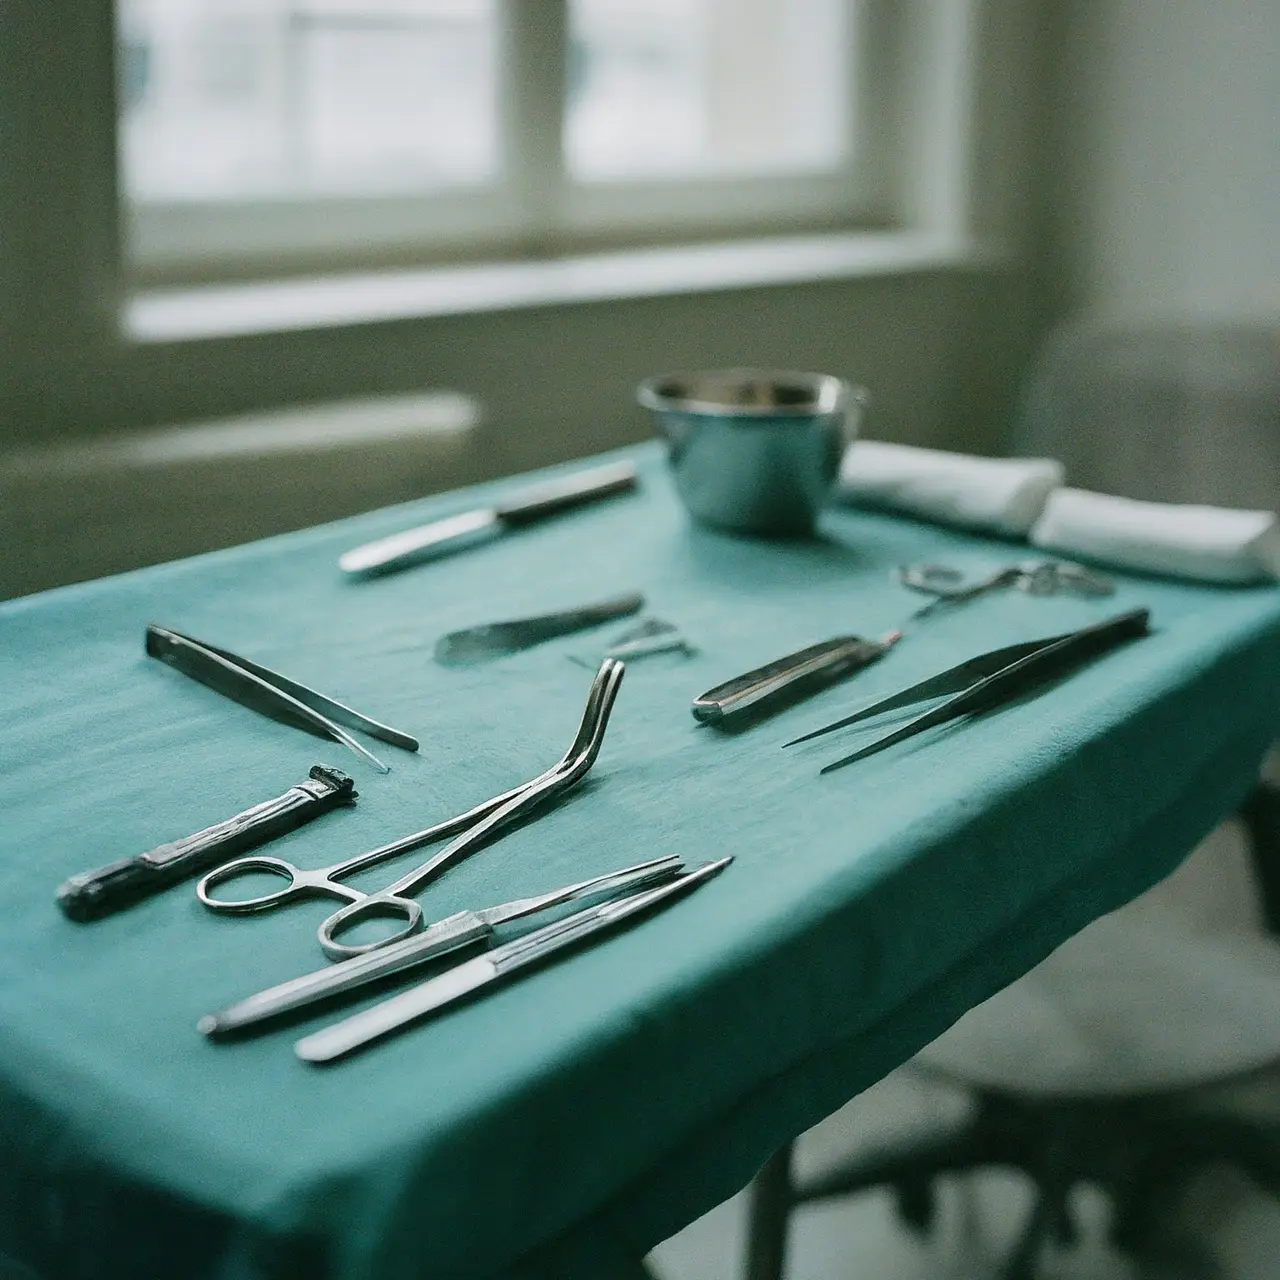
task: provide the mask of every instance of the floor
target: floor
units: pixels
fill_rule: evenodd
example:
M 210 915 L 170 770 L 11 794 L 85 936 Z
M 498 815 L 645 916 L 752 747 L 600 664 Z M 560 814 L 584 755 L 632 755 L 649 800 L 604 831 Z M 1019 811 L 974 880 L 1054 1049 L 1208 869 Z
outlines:
M 1015 1174 L 994 1173 L 948 1181 L 942 1190 L 938 1223 L 933 1236 L 920 1240 L 897 1223 L 889 1196 L 879 1192 L 801 1209 L 793 1220 L 786 1280 L 994 1280 L 1002 1256 L 1015 1237 L 1029 1203 L 1029 1190 Z M 1280 1207 L 1243 1180 L 1225 1171 L 1206 1175 L 1180 1203 L 1170 1229 L 1170 1259 L 1138 1268 L 1114 1253 L 1106 1244 L 1106 1205 L 1099 1195 L 1081 1187 L 1075 1206 L 1082 1239 L 1073 1249 L 1048 1252 L 1041 1263 L 1044 1280 L 1280 1280 Z M 796 1158 L 809 1170 L 855 1150 L 866 1140 L 944 1121 L 965 1107 L 963 1098 L 899 1073 L 865 1093 L 803 1137 Z M 745 1229 L 745 1196 L 739 1194 L 655 1249 L 648 1262 L 659 1280 L 740 1280 Z

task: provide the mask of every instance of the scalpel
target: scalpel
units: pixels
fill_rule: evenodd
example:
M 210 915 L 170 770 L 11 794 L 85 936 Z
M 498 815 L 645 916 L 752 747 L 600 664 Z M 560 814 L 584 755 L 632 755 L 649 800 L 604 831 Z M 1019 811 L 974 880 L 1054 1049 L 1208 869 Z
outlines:
M 697 868 L 660 887 L 582 910 L 453 968 L 371 1008 L 296 1041 L 295 1052 L 301 1060 L 318 1064 L 336 1060 L 488 985 L 506 979 L 518 971 L 603 930 L 610 929 L 715 875 L 733 860 L 730 856 Z
M 372 576 L 407 568 L 464 540 L 469 541 L 482 534 L 493 535 L 593 501 L 634 489 L 637 483 L 636 469 L 629 461 L 604 465 L 520 490 L 506 501 L 448 517 L 355 548 L 339 556 L 338 567 L 351 576 Z

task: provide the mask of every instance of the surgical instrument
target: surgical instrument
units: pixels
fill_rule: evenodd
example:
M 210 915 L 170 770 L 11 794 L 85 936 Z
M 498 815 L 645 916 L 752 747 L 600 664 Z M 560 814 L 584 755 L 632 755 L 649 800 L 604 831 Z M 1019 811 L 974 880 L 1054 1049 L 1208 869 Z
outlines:
M 574 633 L 634 614 L 644 606 L 644 596 L 633 593 L 596 603 L 548 614 L 480 625 L 449 633 L 436 642 L 434 653 L 436 660 L 445 665 L 469 665 L 508 655 L 539 644 L 556 637 Z
M 876 640 L 846 635 L 832 638 L 787 655 L 716 686 L 693 700 L 692 713 L 697 720 L 719 726 L 748 723 L 791 705 L 847 677 L 885 655 L 905 634 L 901 627 Z M 909 588 L 935 595 L 935 599 L 912 614 L 902 628 L 923 619 L 946 607 L 971 600 L 989 591 L 1012 586 L 1041 596 L 1068 590 L 1090 596 L 1109 595 L 1115 588 L 1107 579 L 1077 566 L 1053 561 L 1025 562 L 1003 568 L 975 582 L 968 582 L 959 571 L 941 565 L 916 565 L 897 570 L 896 578 Z
M 677 652 L 689 657 L 694 656 L 697 651 L 676 625 L 656 617 L 641 619 L 612 638 L 602 653 L 594 657 L 569 655 L 571 661 L 591 670 L 604 656 L 629 661 L 659 654 Z
M 959 717 L 988 711 L 1072 670 L 1129 640 L 1149 634 L 1149 610 L 1137 609 L 1073 632 L 1009 646 L 979 656 L 828 725 L 785 743 L 790 746 L 822 736 L 879 714 L 927 700 L 946 698 L 943 703 L 867 746 L 821 768 L 823 775 L 865 758 L 929 728 Z
M 300 1059 L 317 1064 L 336 1060 L 490 984 L 498 982 L 564 948 L 575 945 L 596 933 L 614 927 L 700 884 L 727 866 L 733 857 L 725 857 L 699 867 L 662 886 L 584 909 L 452 968 L 370 1008 L 296 1041 L 295 1052 Z
M 693 700 L 692 709 L 694 717 L 704 723 L 719 725 L 748 722 L 788 706 L 840 680 L 883 656 L 903 634 L 895 630 L 877 642 L 854 636 L 838 636 L 784 656 L 714 687 Z
M 635 489 L 637 482 L 636 468 L 627 461 L 600 466 L 521 489 L 508 500 L 451 516 L 354 548 L 339 557 L 338 566 L 349 576 L 372 576 L 407 568 L 458 544 L 471 541 L 481 535 L 495 535 L 584 504 Z
M 357 796 L 352 779 L 340 771 L 321 765 L 311 767 L 308 779 L 292 787 L 283 794 L 186 837 L 161 845 L 143 854 L 70 877 L 57 891 L 57 903 L 69 918 L 80 923 L 99 919 L 133 904 L 228 857 L 256 847 L 302 825 L 334 807 L 352 803 Z
M 963 572 L 951 566 L 928 563 L 905 566 L 897 571 L 896 579 L 910 589 L 932 595 L 934 599 L 911 615 L 910 621 L 916 621 L 951 605 L 967 602 L 991 591 L 1013 587 L 1032 595 L 1052 595 L 1068 591 L 1087 597 L 1100 598 L 1114 593 L 1114 584 L 1103 575 L 1074 563 L 1048 560 L 1028 560 L 1005 566 L 975 580 L 967 580 Z
M 520 899 L 478 911 L 460 911 L 432 925 L 422 933 L 380 949 L 354 957 L 272 987 L 199 1019 L 197 1029 L 209 1037 L 236 1032 L 374 983 L 387 976 L 403 972 L 477 942 L 489 942 L 498 926 L 586 896 L 605 894 L 613 897 L 666 881 L 684 869 L 679 857 L 665 857 L 585 880 L 539 896 Z
M 146 629 L 146 652 L 189 677 L 259 713 L 308 732 L 340 742 L 387 774 L 390 768 L 340 727 L 339 723 L 409 751 L 419 750 L 418 739 L 358 713 L 353 709 L 272 670 L 233 653 L 156 624 L 149 624 Z
M 591 768 L 599 752 L 625 668 L 621 662 L 606 659 L 594 678 L 576 736 L 561 760 L 539 776 L 450 819 L 334 865 L 309 872 L 277 857 L 253 855 L 238 859 L 208 873 L 197 885 L 197 897 L 212 911 L 228 914 L 244 914 L 271 909 L 300 897 L 325 895 L 347 902 L 319 925 L 318 942 L 329 958 L 342 959 L 381 947 L 417 932 L 423 921 L 422 907 L 410 897 L 452 864 L 474 851 L 497 832 L 578 782 Z M 456 837 L 435 855 L 382 890 L 368 894 L 340 882 L 351 874 L 401 853 L 449 836 Z M 288 883 L 273 893 L 243 900 L 216 899 L 209 892 L 221 883 L 254 871 L 282 876 Z M 405 926 L 385 938 L 362 944 L 339 942 L 337 935 L 366 919 L 403 917 Z

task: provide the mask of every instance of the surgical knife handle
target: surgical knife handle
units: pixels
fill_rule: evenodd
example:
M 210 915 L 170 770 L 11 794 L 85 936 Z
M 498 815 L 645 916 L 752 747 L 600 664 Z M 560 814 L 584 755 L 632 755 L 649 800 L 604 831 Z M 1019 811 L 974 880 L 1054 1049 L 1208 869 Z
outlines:
M 138 855 L 69 878 L 57 890 L 57 901 L 66 916 L 76 922 L 88 922 L 112 914 L 182 880 L 271 840 L 306 823 L 330 809 L 356 800 L 353 780 L 339 770 L 322 765 L 314 765 L 307 780 L 276 797 L 193 834 Z
M 900 636 L 896 631 L 880 641 L 870 641 L 854 636 L 837 637 L 785 656 L 723 683 L 695 698 L 691 709 L 695 718 L 705 723 L 728 726 L 753 721 L 791 705 L 832 684 L 881 657 Z
M 529 523 L 565 510 L 634 489 L 638 483 L 636 469 L 631 463 L 623 462 L 595 467 L 560 479 L 534 485 L 517 493 L 510 499 L 495 506 L 496 515 L 506 524 L 515 525 Z

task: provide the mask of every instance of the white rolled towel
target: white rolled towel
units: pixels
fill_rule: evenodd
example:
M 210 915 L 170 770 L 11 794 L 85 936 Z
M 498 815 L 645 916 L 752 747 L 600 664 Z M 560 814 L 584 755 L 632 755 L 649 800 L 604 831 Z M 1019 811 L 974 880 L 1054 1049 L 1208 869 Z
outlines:
M 876 441 L 857 441 L 845 451 L 837 484 L 837 495 L 853 504 L 912 515 L 954 526 L 1023 538 L 1038 519 L 1051 492 L 1063 484 L 1063 464 L 1049 458 L 993 459 Z
M 1042 516 L 1031 532 L 1030 542 L 1045 549 L 1080 556 L 1109 565 L 1203 581 L 1238 584 L 1280 578 L 1280 525 L 1274 512 L 1147 502 L 1063 487 L 1050 496 Z

